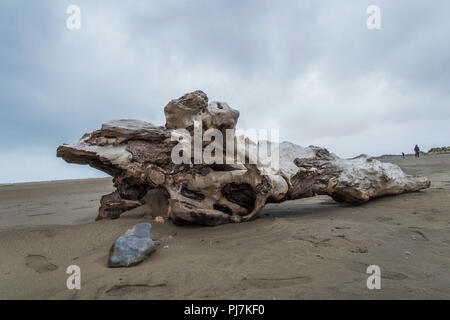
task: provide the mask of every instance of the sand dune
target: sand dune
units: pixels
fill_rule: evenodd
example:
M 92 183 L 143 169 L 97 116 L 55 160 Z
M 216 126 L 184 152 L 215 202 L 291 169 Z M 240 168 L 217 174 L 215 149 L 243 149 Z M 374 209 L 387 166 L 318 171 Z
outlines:
M 0 298 L 49 299 L 222 299 L 389 299 L 450 298 L 450 154 L 424 156 L 419 159 L 409 156 L 405 159 L 391 156 L 379 159 L 398 163 L 407 173 L 427 175 L 432 181 L 432 187 L 425 191 L 378 199 L 360 206 L 341 205 L 324 196 L 266 206 L 258 220 L 247 223 L 222 225 L 215 227 L 183 227 L 153 222 L 151 217 L 127 213 L 120 219 L 94 222 L 101 195 L 113 191 L 111 179 L 98 179 L 7 185 L 0 186 Z M 136 267 L 126 269 L 111 269 L 106 266 L 109 247 L 117 237 L 135 224 L 144 221 L 152 222 L 152 235 L 159 249 L 148 259 Z M 366 286 L 366 267 L 373 264 L 381 266 L 382 290 L 368 290 Z M 66 286 L 66 268 L 73 263 L 81 268 L 81 290 L 68 290 Z

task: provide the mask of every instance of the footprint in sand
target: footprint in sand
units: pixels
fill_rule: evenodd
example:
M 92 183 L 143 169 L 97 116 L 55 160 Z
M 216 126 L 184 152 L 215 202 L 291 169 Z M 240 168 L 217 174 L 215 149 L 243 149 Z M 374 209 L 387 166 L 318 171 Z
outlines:
M 414 233 L 418 235 L 419 235 L 422 240 L 429 241 L 429 239 L 422 231 L 418 230 L 406 230 L 412 233 Z M 411 229 L 421 229 L 418 227 L 408 227 Z
M 329 238 L 320 239 L 312 235 L 310 235 L 296 234 L 291 237 L 295 240 L 302 241 L 303 241 L 311 243 L 314 247 L 327 247 L 331 246 L 329 242 L 330 242 L 331 239 Z
M 393 225 L 401 225 L 401 223 L 395 222 L 393 218 L 389 217 L 388 217 L 379 216 L 375 217 L 375 221 L 376 219 L 379 223 L 380 222 Z
M 46 273 L 51 272 L 57 269 L 59 267 L 54 264 L 48 261 L 48 260 L 45 256 L 39 255 L 29 255 L 24 259 L 25 261 L 25 265 L 30 268 L 39 273 Z
M 46 216 L 51 215 L 56 213 L 54 212 L 47 212 L 49 213 L 44 213 L 34 214 L 26 215 L 29 217 L 42 216 Z
M 393 280 L 403 280 L 408 278 L 408 276 L 402 273 L 386 271 L 384 272 L 382 272 L 381 277 L 386 279 Z
M 309 276 L 291 276 L 293 277 L 277 278 L 273 278 L 269 277 L 265 278 L 248 278 L 244 277 L 241 281 L 240 285 L 245 289 L 275 289 L 298 285 L 311 283 L 314 280 Z
M 114 285 L 110 288 L 105 291 L 106 294 L 110 296 L 120 296 L 130 294 L 141 294 L 155 288 L 163 288 L 167 287 L 167 283 L 162 283 L 158 284 L 151 285 L 145 284 L 128 284 Z
M 369 265 L 365 263 L 354 261 L 350 261 L 346 263 L 345 262 L 346 267 L 350 270 L 354 272 L 365 274 L 366 274 L 366 270 Z M 389 271 L 386 271 L 382 269 L 381 272 L 381 278 L 383 279 L 396 280 L 403 280 L 408 278 L 408 276 L 402 273 Z

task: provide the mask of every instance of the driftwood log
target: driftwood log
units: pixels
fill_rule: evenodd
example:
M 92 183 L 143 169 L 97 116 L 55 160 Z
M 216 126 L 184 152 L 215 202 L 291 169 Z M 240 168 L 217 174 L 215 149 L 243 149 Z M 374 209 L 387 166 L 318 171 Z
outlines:
M 158 215 L 162 215 L 179 224 L 215 225 L 224 223 L 249 221 L 257 216 L 265 204 L 319 195 L 328 195 L 338 202 L 362 203 L 376 197 L 399 194 L 428 188 L 431 182 L 425 177 L 406 175 L 397 165 L 386 163 L 364 156 L 351 159 L 342 159 L 322 148 L 311 146 L 306 148 L 287 142 L 278 143 L 274 142 L 266 143 L 278 151 L 278 165 L 274 166 L 263 159 L 254 159 L 255 155 L 250 150 L 252 146 L 257 149 L 261 142 L 256 143 L 243 136 L 232 135 L 232 157 L 231 161 L 224 141 L 200 142 L 200 152 L 205 151 L 212 143 L 223 148 L 210 153 L 219 161 L 213 163 L 194 159 L 196 145 L 182 145 L 186 138 L 193 138 L 200 122 L 201 135 L 215 128 L 225 136 L 230 130 L 233 134 L 240 113 L 224 103 L 216 102 L 209 103 L 207 95 L 201 91 L 196 91 L 169 102 L 165 108 L 166 126 L 157 126 L 141 120 L 116 120 L 102 125 L 101 129 L 85 135 L 77 143 L 60 145 L 57 150 L 57 156 L 70 163 L 87 164 L 112 176 L 116 191 L 102 197 L 98 218 L 117 218 L 125 211 L 145 205 Z M 178 155 L 185 157 L 191 163 L 176 163 L 173 159 L 174 150 L 181 145 L 184 149 Z

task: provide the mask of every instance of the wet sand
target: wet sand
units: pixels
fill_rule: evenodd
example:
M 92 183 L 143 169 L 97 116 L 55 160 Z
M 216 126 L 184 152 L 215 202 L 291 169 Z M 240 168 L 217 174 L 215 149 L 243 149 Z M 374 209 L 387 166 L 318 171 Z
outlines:
M 324 196 L 266 206 L 258 220 L 246 223 L 222 225 L 214 227 L 179 227 L 167 222 L 163 224 L 154 222 L 150 215 L 126 214 L 119 219 L 94 222 L 101 196 L 113 190 L 111 179 L 80 180 L 7 185 L 0 186 L 0 299 L 270 299 L 450 299 L 450 154 L 422 156 L 419 160 L 413 157 L 385 156 L 380 160 L 398 163 L 407 173 L 427 175 L 432 181 L 432 187 L 425 191 L 378 199 L 360 206 L 341 205 Z M 152 236 L 159 249 L 148 259 L 134 268 L 109 269 L 106 265 L 109 248 L 117 237 L 138 222 L 152 222 Z M 81 268 L 81 290 L 68 290 L 66 286 L 66 267 L 74 264 Z M 367 265 L 378 265 L 381 269 L 381 290 L 367 290 Z

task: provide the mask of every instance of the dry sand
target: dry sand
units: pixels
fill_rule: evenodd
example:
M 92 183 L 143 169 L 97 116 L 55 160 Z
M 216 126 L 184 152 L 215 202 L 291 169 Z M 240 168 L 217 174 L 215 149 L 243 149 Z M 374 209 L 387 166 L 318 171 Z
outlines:
M 119 220 L 94 221 L 101 196 L 113 189 L 110 179 L 100 179 L 8 185 L 0 186 L 0 298 L 41 299 L 257 299 L 450 299 L 450 154 L 425 156 L 419 159 L 409 156 L 405 159 L 393 156 L 380 158 L 399 164 L 408 173 L 428 175 L 432 181 L 432 187 L 426 191 L 379 199 L 360 206 L 341 205 L 323 196 L 267 206 L 257 220 L 241 224 L 232 224 L 213 227 L 183 227 L 153 222 L 149 216 L 125 215 Z M 109 248 L 117 237 L 135 224 L 143 221 L 152 221 L 152 235 L 159 249 L 147 260 L 134 268 L 112 269 L 106 267 Z M 366 267 L 373 264 L 380 266 L 382 275 L 381 290 L 368 290 L 366 286 Z M 66 286 L 66 268 L 74 263 L 81 268 L 81 290 L 68 290 Z

